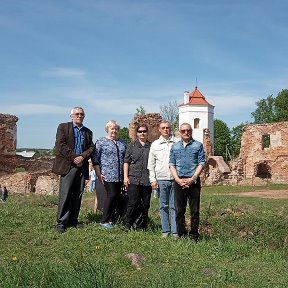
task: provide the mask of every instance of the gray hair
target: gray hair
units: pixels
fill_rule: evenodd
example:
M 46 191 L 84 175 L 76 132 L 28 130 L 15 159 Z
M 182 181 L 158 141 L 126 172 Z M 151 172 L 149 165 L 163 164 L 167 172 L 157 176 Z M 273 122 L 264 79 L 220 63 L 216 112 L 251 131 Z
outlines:
M 72 108 L 70 112 L 70 116 L 72 116 L 74 114 L 75 110 L 78 110 L 79 109 L 83 111 L 84 115 L 85 115 L 84 109 L 81 107 L 77 107 L 79 106 Z
M 169 121 L 165 120 L 161 120 L 161 121 L 158 126 L 159 128 L 161 124 L 168 124 L 170 127 L 171 129 L 171 123 Z
M 119 131 L 120 129 L 120 125 L 114 120 L 110 120 L 106 123 L 105 127 L 105 131 L 108 132 L 108 128 L 111 126 L 115 125 L 118 129 Z
M 187 123 L 182 123 L 180 126 L 180 130 L 182 126 L 186 125 L 190 126 L 191 131 L 193 131 L 191 124 Z

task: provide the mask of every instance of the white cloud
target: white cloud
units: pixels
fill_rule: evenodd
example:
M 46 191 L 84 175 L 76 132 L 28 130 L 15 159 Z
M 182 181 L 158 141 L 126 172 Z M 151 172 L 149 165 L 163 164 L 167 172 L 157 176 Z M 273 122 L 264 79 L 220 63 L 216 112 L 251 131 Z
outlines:
M 148 113 L 155 113 L 159 112 L 159 101 L 151 99 L 131 98 L 104 98 L 102 97 L 101 99 L 91 100 L 91 104 L 99 111 L 102 113 L 110 113 L 116 115 L 123 115 L 132 114 L 136 113 L 136 109 L 140 107 L 140 106 L 144 107 L 145 111 Z M 109 99 L 109 101 L 106 100 Z
M 83 78 L 86 74 L 86 72 L 82 70 L 75 68 L 54 67 L 53 67 L 46 70 L 41 73 L 41 76 L 45 77 L 66 78 Z
M 55 114 L 61 114 L 65 113 L 68 114 L 69 112 L 69 108 L 62 107 L 50 105 L 36 104 L 21 104 L 17 105 L 10 105 L 2 106 L 1 109 L 1 113 L 15 115 L 19 116 L 22 115 L 41 115 L 50 114 L 48 115 Z

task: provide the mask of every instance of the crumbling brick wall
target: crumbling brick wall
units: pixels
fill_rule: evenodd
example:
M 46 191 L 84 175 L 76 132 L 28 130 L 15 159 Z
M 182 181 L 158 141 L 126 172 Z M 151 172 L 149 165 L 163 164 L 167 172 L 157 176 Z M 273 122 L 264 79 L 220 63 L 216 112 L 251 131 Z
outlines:
M 18 119 L 16 116 L 7 114 L 0 114 L 0 155 L 16 155 L 16 151 L 17 133 L 17 127 L 16 122 L 17 124 Z
M 132 123 L 129 124 L 129 137 L 132 141 L 136 139 L 137 137 L 135 129 L 138 123 L 143 123 L 147 124 L 149 130 L 148 139 L 151 142 L 159 138 L 160 134 L 159 129 L 159 125 L 162 120 L 163 120 L 160 114 L 158 113 L 147 113 L 149 114 L 139 115 L 133 118 Z
M 288 121 L 284 122 L 280 122 L 268 124 L 260 124 L 248 125 L 244 127 L 241 142 L 240 158 L 242 159 L 243 165 L 244 179 L 258 182 L 262 180 L 268 181 L 268 180 L 274 183 L 288 183 Z
M 57 193 L 58 178 L 59 177 L 51 174 L 53 158 L 32 159 L 16 155 L 17 133 L 17 124 L 18 119 L 16 116 L 5 114 L 0 114 L 0 184 L 7 187 L 8 191 L 14 193 L 25 193 L 48 194 L 53 194 Z M 26 172 L 24 173 L 15 173 L 17 169 L 15 168 L 24 168 Z
M 203 147 L 205 152 L 206 158 L 206 159 L 211 156 L 213 156 L 213 151 L 210 137 L 210 133 L 208 128 L 204 128 L 206 129 L 203 129 Z
M 59 176 L 52 173 L 44 172 L 45 173 L 36 172 L 32 173 L 26 172 L 19 172 L 21 173 L 16 173 L 0 176 L 0 182 L 2 186 L 6 186 L 9 192 L 9 193 L 22 194 L 28 194 L 49 195 L 57 195 L 59 187 Z

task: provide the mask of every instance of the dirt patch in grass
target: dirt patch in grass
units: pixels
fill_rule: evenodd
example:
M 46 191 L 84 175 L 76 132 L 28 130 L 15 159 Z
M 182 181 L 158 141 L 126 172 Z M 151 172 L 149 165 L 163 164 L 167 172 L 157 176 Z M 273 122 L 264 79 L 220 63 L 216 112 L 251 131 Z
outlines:
M 261 198 L 280 199 L 288 199 L 288 190 L 255 190 L 257 191 L 247 192 L 242 192 L 230 194 L 227 195 L 239 196 L 244 197 L 257 197 Z

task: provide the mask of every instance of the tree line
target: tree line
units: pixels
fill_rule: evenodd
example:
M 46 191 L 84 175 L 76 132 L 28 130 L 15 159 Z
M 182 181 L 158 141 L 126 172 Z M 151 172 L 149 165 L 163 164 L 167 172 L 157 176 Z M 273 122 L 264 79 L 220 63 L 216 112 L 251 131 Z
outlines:
M 243 131 L 243 126 L 251 124 L 273 123 L 275 122 L 288 121 L 288 89 L 284 89 L 275 97 L 271 95 L 256 102 L 256 109 L 251 114 L 253 121 L 251 122 L 243 122 L 230 129 L 224 121 L 219 119 L 214 119 L 214 156 L 223 156 L 226 162 L 239 156 L 241 145 L 241 139 Z M 179 113 L 178 106 L 176 101 L 170 101 L 168 104 L 160 106 L 160 114 L 162 118 L 171 123 L 173 131 L 178 130 L 179 124 Z M 119 138 L 130 144 L 129 131 L 127 127 L 122 127 L 119 132 Z M 135 116 L 147 114 L 144 106 L 139 106 L 136 110 Z M 55 146 L 51 154 L 55 155 Z
M 244 126 L 251 124 L 273 123 L 274 122 L 288 121 L 288 89 L 284 89 L 275 97 L 271 95 L 256 102 L 256 107 L 255 111 L 251 113 L 252 122 L 243 122 L 230 129 L 224 121 L 219 119 L 214 119 L 214 156 L 223 156 L 226 162 L 239 156 L 241 145 L 241 139 Z M 174 132 L 179 126 L 179 115 L 177 101 L 172 101 L 167 104 L 160 106 L 160 113 L 161 117 L 171 123 Z M 120 133 L 121 138 L 128 142 L 130 141 L 128 128 L 124 127 Z M 135 116 L 145 114 L 146 112 L 143 106 L 139 106 L 136 110 Z

